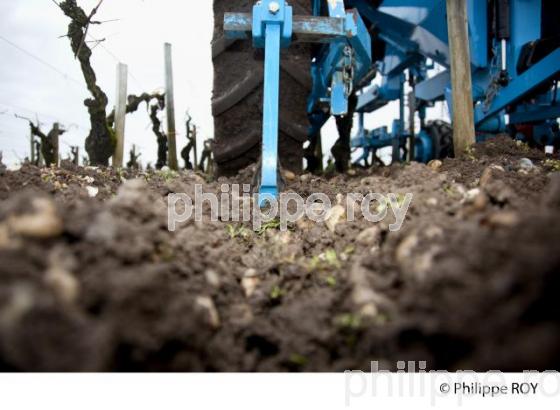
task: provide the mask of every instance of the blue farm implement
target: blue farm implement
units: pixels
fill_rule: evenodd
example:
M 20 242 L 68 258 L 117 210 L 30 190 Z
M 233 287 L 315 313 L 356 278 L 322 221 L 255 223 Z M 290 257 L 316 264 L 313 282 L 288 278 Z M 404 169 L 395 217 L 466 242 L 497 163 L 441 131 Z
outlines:
M 445 0 L 309 0 L 308 14 L 299 14 L 285 0 L 260 0 L 247 13 L 225 12 L 223 19 L 226 47 L 241 39 L 251 39 L 255 48 L 264 49 L 264 69 L 258 73 L 263 79 L 260 190 L 262 203 L 279 193 L 279 163 L 284 160 L 278 150 L 282 115 L 279 109 L 279 96 L 290 91 L 280 82 L 283 60 L 282 49 L 312 45 L 307 48 L 310 67 L 310 81 L 306 107 L 308 152 L 314 153 L 323 126 L 332 115 L 336 117 L 340 135 L 333 151 L 339 170 L 347 169 L 352 148 L 362 150 L 358 162 L 368 165 L 377 159 L 376 153 L 380 148 L 393 147 L 393 161 L 407 159 L 425 162 L 452 154 L 452 129 L 441 121 L 426 122 L 426 109 L 439 101 L 446 102 L 450 112 L 452 108 L 449 43 Z M 560 4 L 553 0 L 467 0 L 468 22 L 475 122 L 477 138 L 484 139 L 496 134 L 508 132 L 514 137 L 539 146 L 553 145 L 558 148 L 560 139 L 557 120 L 560 116 L 557 91 L 560 68 L 560 26 L 557 22 Z M 399 101 L 399 114 L 391 128 L 364 129 L 364 117 L 393 101 Z M 349 135 L 356 114 L 359 125 L 353 139 Z M 420 120 L 420 129 L 416 132 L 413 125 L 416 115 Z

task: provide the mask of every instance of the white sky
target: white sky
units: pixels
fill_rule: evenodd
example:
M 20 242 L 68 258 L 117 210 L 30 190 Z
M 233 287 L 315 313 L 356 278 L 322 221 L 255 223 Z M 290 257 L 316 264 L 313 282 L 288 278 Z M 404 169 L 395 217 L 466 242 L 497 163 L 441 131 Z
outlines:
M 101 20 L 121 19 L 98 26 L 92 26 L 91 35 L 97 39 L 106 38 L 105 42 L 94 50 L 93 65 L 98 77 L 98 83 L 110 98 L 109 108 L 114 104 L 116 63 L 121 61 L 129 66 L 128 93 L 133 94 L 160 89 L 164 86 L 163 43 L 170 42 L 173 46 L 176 116 L 179 151 L 186 144 L 184 118 L 187 108 L 199 127 L 199 147 L 202 140 L 213 136 L 213 122 L 211 112 L 211 95 L 213 74 L 210 45 L 213 27 L 212 1 L 144 0 L 105 0 L 97 17 Z M 0 0 L 0 149 L 4 154 L 4 162 L 12 165 L 29 155 L 29 129 L 26 122 L 15 118 L 14 114 L 32 117 L 38 116 L 46 132 L 56 120 L 71 130 L 61 138 L 61 157 L 66 157 L 70 150 L 69 145 L 79 145 L 84 156 L 83 143 L 89 131 L 89 118 L 82 102 L 88 95 L 78 63 L 73 57 L 68 38 L 58 38 L 67 33 L 68 20 L 50 0 Z M 157 151 L 155 136 L 151 132 L 150 122 L 144 104 L 137 113 L 127 116 L 126 131 L 125 162 L 132 144 L 136 144 L 142 153 L 142 163 L 155 162 Z M 388 125 L 397 114 L 397 107 L 395 103 L 366 118 L 366 127 L 371 128 Z M 336 130 L 332 120 L 324 128 L 325 148 L 330 148 L 336 137 Z M 79 4 L 88 12 L 97 4 L 98 0 L 78 0 Z M 6 40 L 18 46 L 42 60 L 52 67 L 47 66 L 10 44 Z
M 163 43 L 168 42 L 173 44 L 177 130 L 181 147 L 186 144 L 184 120 L 185 111 L 189 109 L 204 138 L 211 137 L 213 132 L 210 102 L 213 77 L 210 46 L 213 24 L 211 1 L 143 0 L 105 0 L 97 18 L 101 20 L 120 19 L 100 26 L 92 26 L 91 33 L 94 38 L 107 38 L 106 42 L 94 49 L 93 65 L 98 77 L 98 83 L 110 98 L 109 108 L 114 105 L 116 65 L 120 60 L 129 66 L 128 94 L 154 91 L 164 85 Z M 61 149 L 63 158 L 70 149 L 67 144 L 82 146 L 89 129 L 89 118 L 82 102 L 88 95 L 78 63 L 73 57 L 68 38 L 57 38 L 67 33 L 68 20 L 50 0 L 0 0 L 0 35 L 65 73 L 67 78 L 0 39 L 0 112 L 9 111 L 0 116 L 0 147 L 8 164 L 29 155 L 29 128 L 25 122 L 14 118 L 14 113 L 34 117 L 36 113 L 47 131 L 55 120 L 68 127 L 76 123 L 62 139 Z M 157 145 L 151 130 L 149 118 L 143 106 L 137 113 L 127 116 L 125 158 L 133 142 L 141 147 L 143 163 L 156 161 Z M 97 0 L 79 0 L 78 4 L 88 11 L 97 4 Z

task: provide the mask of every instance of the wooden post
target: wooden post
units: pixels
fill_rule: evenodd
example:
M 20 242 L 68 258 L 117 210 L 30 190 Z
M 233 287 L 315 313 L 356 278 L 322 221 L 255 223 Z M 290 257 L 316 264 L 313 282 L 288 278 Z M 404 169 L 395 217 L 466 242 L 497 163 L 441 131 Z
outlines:
M 168 157 L 168 167 L 173 170 L 178 170 L 178 166 L 176 142 L 175 112 L 174 101 L 173 77 L 172 54 L 172 45 L 169 43 L 165 43 L 164 49 L 165 59 L 165 79 L 166 89 L 165 94 L 167 114 Z
M 115 151 L 113 157 L 113 167 L 118 168 L 123 168 L 124 149 L 125 129 L 127 98 L 127 86 L 128 72 L 127 65 L 118 62 L 117 68 L 116 89 L 115 123 L 115 130 L 116 142 Z
M 54 166 L 57 167 L 59 166 L 59 131 L 60 127 L 59 123 L 54 123 L 53 126 L 54 133 L 52 142 L 54 151 Z
M 452 87 L 453 109 L 453 126 L 454 130 L 453 134 L 454 148 L 456 156 L 462 156 L 468 148 L 476 142 L 475 135 L 472 89 L 472 83 L 470 61 L 470 53 L 468 32 L 466 0 L 446 0 L 447 4 L 447 13 L 450 55 Z

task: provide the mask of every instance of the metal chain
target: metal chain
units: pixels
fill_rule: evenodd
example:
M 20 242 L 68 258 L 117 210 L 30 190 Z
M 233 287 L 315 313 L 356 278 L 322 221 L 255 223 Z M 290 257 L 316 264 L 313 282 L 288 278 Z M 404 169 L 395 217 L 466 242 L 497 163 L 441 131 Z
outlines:
M 343 79 L 345 86 L 345 93 L 348 98 L 353 91 L 354 69 L 354 50 L 349 46 L 345 46 L 344 51 Z

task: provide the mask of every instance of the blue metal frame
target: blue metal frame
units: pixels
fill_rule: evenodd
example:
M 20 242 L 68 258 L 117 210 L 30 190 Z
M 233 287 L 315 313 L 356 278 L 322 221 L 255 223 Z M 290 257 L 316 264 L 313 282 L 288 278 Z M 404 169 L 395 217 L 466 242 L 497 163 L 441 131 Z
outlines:
M 511 36 L 504 42 L 508 82 L 497 84 L 496 78 L 500 71 L 501 58 L 488 61 L 489 26 L 486 0 L 468 0 L 468 15 L 473 83 L 473 98 L 475 102 L 475 122 L 479 139 L 490 133 L 494 134 L 506 131 L 506 108 L 510 124 L 534 123 L 536 127 L 544 127 L 548 129 L 547 135 L 554 136 L 558 133 L 551 130 L 560 114 L 560 110 L 547 91 L 542 95 L 533 94 L 560 74 L 560 48 L 553 52 L 523 73 L 517 74 L 517 64 L 523 45 L 540 38 L 541 0 L 511 0 Z M 447 25 L 444 0 L 384 0 L 379 8 L 372 7 L 371 2 L 363 0 L 347 0 L 348 5 L 357 8 L 367 21 L 380 30 L 380 36 L 387 44 L 385 58 L 379 65 L 383 81 L 380 87 L 371 87 L 360 95 L 358 109 L 363 112 L 372 112 L 395 100 L 400 100 L 401 108 L 403 103 L 398 91 L 396 75 L 407 70 L 417 71 L 420 65 L 431 59 L 448 69 L 432 77 L 423 76 L 424 80 L 415 86 L 416 99 L 430 104 L 442 100 L 447 101 L 450 114 L 452 105 L 447 42 Z M 362 146 L 366 152 L 384 141 L 386 146 L 394 145 L 385 137 L 369 146 Z M 501 55 L 502 42 L 492 38 L 495 55 Z M 397 140 L 401 137 L 394 133 L 393 140 Z
M 241 13 L 226 13 L 224 20 L 226 33 L 233 38 L 247 38 L 251 33 L 255 47 L 265 47 L 265 75 L 263 121 L 263 148 L 261 182 L 261 203 L 278 195 L 278 114 L 280 48 L 289 46 L 293 34 L 301 41 L 324 43 L 312 62 L 313 87 L 308 102 L 308 113 L 311 124 L 309 134 L 315 136 L 331 115 L 347 115 L 349 95 L 357 91 L 359 96 L 358 109 L 362 116 L 357 136 L 351 145 L 365 149 L 361 159 L 367 159 L 371 152 L 383 146 L 394 146 L 395 158 L 407 136 L 404 130 L 404 78 L 407 71 L 416 79 L 415 94 L 421 105 L 419 109 L 420 117 L 425 119 L 425 106 L 444 99 L 452 107 L 449 70 L 449 52 L 445 0 L 384 0 L 378 8 L 370 0 L 310 0 L 314 16 L 295 16 L 285 0 L 262 0 L 254 6 L 252 16 Z M 560 76 L 560 48 L 554 51 L 522 73 L 517 73 L 517 64 L 524 44 L 541 39 L 541 0 L 510 0 L 511 34 L 504 38 L 490 38 L 487 0 L 468 0 L 468 18 L 476 127 L 479 134 L 503 132 L 506 126 L 506 110 L 512 124 L 535 123 L 541 134 L 557 139 L 559 133 L 553 129 L 560 110 L 550 91 L 542 88 Z M 363 127 L 363 114 L 372 112 L 395 100 L 400 101 L 400 115 L 391 132 L 382 128 L 368 132 Z M 416 139 L 417 159 L 427 161 L 432 148 L 425 132 L 420 132 Z M 379 39 L 385 42 L 386 49 L 381 61 L 372 61 L 372 39 L 369 31 L 374 27 Z M 437 62 L 447 70 L 433 76 L 429 75 L 429 61 Z M 371 74 L 377 72 L 382 76 L 381 86 L 371 86 Z M 489 59 L 490 49 L 496 57 Z

